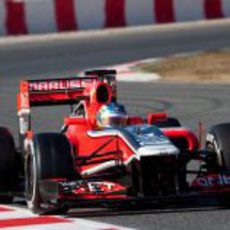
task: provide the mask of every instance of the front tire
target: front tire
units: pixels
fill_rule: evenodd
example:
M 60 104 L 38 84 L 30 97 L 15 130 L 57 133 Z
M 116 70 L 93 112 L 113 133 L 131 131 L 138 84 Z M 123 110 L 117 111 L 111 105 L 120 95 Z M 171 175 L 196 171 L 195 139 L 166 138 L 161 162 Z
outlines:
M 221 170 L 226 171 L 230 171 L 230 123 L 223 123 L 225 124 L 221 124 L 211 127 L 207 135 L 206 142 L 206 149 L 208 150 L 216 153 L 217 160 L 217 164 Z
M 39 185 L 39 181 L 44 179 L 59 178 L 65 178 L 68 180 L 73 179 L 76 175 L 73 162 L 71 146 L 66 136 L 62 134 L 50 133 L 42 133 L 34 136 L 27 150 L 26 154 L 25 165 L 26 187 L 26 194 L 27 204 L 31 211 L 35 213 L 42 214 L 58 211 L 64 207 L 53 207 L 52 210 L 43 207 L 44 203 L 41 196 Z
M 230 172 L 230 123 L 223 123 L 225 124 L 220 124 L 212 127 L 209 131 L 206 138 L 206 148 L 207 150 L 215 153 L 216 155 L 216 162 L 214 162 L 215 168 L 217 172 L 224 172 L 222 173 Z M 219 198 L 222 205 L 229 207 L 230 205 L 230 196 L 229 192 L 225 193 L 222 193 Z

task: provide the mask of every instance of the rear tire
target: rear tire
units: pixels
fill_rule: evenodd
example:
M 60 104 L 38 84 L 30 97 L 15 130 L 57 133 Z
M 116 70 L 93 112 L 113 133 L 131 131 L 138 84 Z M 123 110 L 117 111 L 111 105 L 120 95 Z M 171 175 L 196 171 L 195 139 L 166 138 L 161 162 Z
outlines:
M 73 179 L 76 175 L 73 162 L 71 146 L 66 136 L 62 134 L 50 133 L 42 133 L 34 136 L 32 141 L 27 151 L 26 156 L 25 165 L 26 187 L 26 196 L 28 207 L 35 213 L 41 214 L 57 212 L 61 210 L 64 212 L 63 207 L 54 207 L 52 210 L 48 209 L 44 209 L 42 206 L 43 202 L 40 194 L 39 185 L 39 180 L 45 179 L 56 178 L 65 178 L 68 180 Z M 67 211 L 67 209 L 64 210 Z
M 5 195 L 4 193 L 6 192 L 6 194 L 15 186 L 16 180 L 16 173 L 15 169 L 16 157 L 16 152 L 15 147 L 14 140 L 12 135 L 8 129 L 3 127 L 0 127 L 0 189 L 2 190 L 3 194 L 4 195 L 0 195 L 0 202 L 3 203 L 8 203 L 12 202 L 14 196 L 10 195 Z

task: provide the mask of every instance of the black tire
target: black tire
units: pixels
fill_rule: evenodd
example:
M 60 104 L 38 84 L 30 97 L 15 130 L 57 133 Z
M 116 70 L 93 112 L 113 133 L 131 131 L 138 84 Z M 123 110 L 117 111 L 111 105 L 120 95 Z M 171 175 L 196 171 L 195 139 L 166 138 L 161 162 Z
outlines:
M 215 152 L 217 157 L 217 163 L 220 168 L 221 169 L 225 171 L 230 171 L 230 123 L 223 123 L 225 124 L 221 124 L 211 127 L 207 135 L 206 142 L 206 146 L 207 150 Z
M 162 120 L 164 121 L 158 121 L 151 124 L 154 125 L 160 128 L 170 128 L 177 127 L 181 127 L 181 124 L 178 119 L 172 117 L 168 117 L 166 121 Z
M 0 127 L 0 188 L 3 192 L 4 194 L 4 191 L 8 192 L 15 186 L 16 170 L 15 172 L 16 154 L 15 145 L 14 140 L 12 135 L 8 129 L 3 127 Z M 0 195 L 0 202 L 3 203 L 9 203 L 13 200 L 13 196 L 9 195 Z
M 217 169 L 224 172 L 229 171 L 230 171 L 230 123 L 226 123 L 212 126 L 207 135 L 206 142 L 206 149 L 208 150 L 216 153 L 216 161 Z M 226 206 L 226 207 L 230 207 L 230 195 L 227 191 L 227 193 L 224 193 L 220 194 L 219 198 L 220 204 Z
M 26 197 L 28 206 L 34 213 L 43 214 L 54 212 L 60 210 L 64 210 L 63 207 L 56 207 L 51 210 L 46 210 L 41 207 L 42 201 L 40 194 L 38 182 L 43 179 L 56 178 L 65 178 L 69 180 L 76 178 L 76 173 L 74 167 L 74 162 L 73 160 L 71 146 L 66 136 L 62 134 L 52 133 L 42 133 L 34 136 L 32 141 L 26 153 L 25 167 L 26 185 Z

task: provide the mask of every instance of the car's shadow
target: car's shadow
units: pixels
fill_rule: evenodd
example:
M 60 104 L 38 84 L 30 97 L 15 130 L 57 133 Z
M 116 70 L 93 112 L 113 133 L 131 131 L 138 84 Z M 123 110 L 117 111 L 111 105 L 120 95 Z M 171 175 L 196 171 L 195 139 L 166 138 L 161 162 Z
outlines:
M 67 218 L 84 218 L 117 216 L 124 216 L 152 214 L 165 214 L 172 213 L 201 212 L 212 211 L 229 209 L 229 206 L 223 205 L 218 198 L 216 199 L 203 199 L 191 200 L 173 204 L 155 204 L 133 205 L 135 204 L 123 206 L 121 205 L 116 207 L 104 208 L 79 208 L 71 209 L 65 214 L 60 216 Z M 10 206 L 18 208 L 28 209 L 24 200 L 15 202 Z
M 183 213 L 188 212 L 201 212 L 221 210 L 227 209 L 230 208 L 220 204 L 221 203 L 217 200 L 207 200 L 204 202 L 203 200 L 202 202 L 198 201 L 190 203 L 184 203 L 172 205 L 162 205 L 164 206 L 154 204 L 144 205 L 143 206 L 137 205 L 115 208 L 107 208 L 89 209 L 91 208 L 83 209 L 73 209 L 68 212 L 65 216 L 68 218 L 76 218 L 80 217 L 85 218 L 91 217 L 116 216 L 123 216 L 127 215 L 129 216 L 133 215 L 156 214 L 180 213 L 183 212 Z

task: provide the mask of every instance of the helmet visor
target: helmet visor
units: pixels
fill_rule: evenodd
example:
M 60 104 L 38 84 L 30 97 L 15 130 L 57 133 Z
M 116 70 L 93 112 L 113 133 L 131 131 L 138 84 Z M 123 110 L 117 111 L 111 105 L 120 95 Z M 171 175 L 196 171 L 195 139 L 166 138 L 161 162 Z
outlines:
M 113 116 L 111 117 L 107 117 L 105 122 L 104 120 L 105 126 L 112 127 L 122 127 L 126 125 L 127 121 L 127 116 Z

